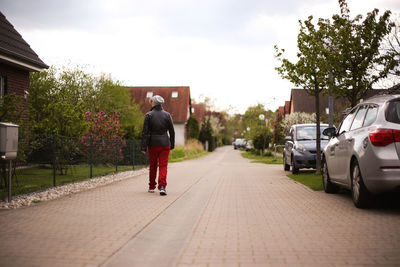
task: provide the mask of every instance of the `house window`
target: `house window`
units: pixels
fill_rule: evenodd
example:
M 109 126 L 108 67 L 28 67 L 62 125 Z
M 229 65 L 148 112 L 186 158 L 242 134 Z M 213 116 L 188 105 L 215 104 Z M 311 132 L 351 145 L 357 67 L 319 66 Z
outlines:
M 6 87 L 5 78 L 4 76 L 0 76 L 0 99 L 4 99 Z
M 178 91 L 173 91 L 172 94 L 172 98 L 178 98 Z
M 195 111 L 195 110 L 192 106 L 191 111 L 193 114 Z
M 153 92 L 147 92 L 146 97 L 147 98 L 151 98 L 153 96 Z

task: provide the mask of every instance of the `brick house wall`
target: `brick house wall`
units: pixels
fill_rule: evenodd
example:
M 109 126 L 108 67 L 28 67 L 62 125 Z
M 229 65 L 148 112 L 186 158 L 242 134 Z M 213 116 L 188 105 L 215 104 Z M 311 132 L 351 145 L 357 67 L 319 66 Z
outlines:
M 23 97 L 25 96 L 25 91 L 29 92 L 29 71 L 20 69 L 10 65 L 5 64 L 0 61 L 0 76 L 5 77 L 6 84 L 5 85 L 5 94 L 14 93 Z M 23 107 L 23 111 L 21 117 L 24 121 L 28 121 L 28 111 L 27 113 L 28 104 L 26 100 L 23 100 L 22 103 Z

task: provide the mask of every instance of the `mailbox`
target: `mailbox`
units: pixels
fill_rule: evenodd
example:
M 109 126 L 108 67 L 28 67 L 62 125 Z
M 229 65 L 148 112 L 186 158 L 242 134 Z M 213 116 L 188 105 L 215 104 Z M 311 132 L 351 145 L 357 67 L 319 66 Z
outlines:
M 0 122 L 0 154 L 2 159 L 9 160 L 15 159 L 17 157 L 18 145 L 18 127 L 20 126 L 10 123 L 8 123 Z

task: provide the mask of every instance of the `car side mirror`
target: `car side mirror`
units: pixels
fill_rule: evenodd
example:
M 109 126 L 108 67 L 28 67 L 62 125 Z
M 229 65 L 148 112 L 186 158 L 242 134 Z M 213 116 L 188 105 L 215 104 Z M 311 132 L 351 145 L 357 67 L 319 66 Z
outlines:
M 292 141 L 292 140 L 291 136 L 286 136 L 285 138 L 285 142 L 288 141 Z
M 330 137 L 336 136 L 336 128 L 334 127 L 331 127 L 324 129 L 322 133 L 324 135 Z

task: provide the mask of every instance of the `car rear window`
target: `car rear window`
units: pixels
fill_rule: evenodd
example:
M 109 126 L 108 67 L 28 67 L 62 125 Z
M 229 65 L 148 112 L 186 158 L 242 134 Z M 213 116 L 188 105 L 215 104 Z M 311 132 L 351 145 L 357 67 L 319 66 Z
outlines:
M 388 122 L 397 123 L 395 124 L 400 124 L 400 99 L 395 99 L 397 100 L 391 101 L 389 102 L 386 109 L 385 113 L 385 117 Z

